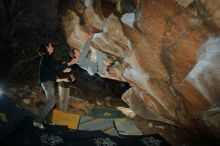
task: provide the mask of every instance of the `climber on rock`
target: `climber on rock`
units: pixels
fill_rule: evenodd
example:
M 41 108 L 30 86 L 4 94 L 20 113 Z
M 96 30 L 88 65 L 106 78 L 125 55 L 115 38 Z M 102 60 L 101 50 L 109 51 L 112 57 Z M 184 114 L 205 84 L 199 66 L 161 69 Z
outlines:
M 107 55 L 101 51 L 97 49 L 95 49 L 89 45 L 89 42 L 85 42 L 80 50 L 75 48 L 70 51 L 70 56 L 75 59 L 77 64 L 82 68 L 86 70 L 91 75 L 93 75 L 99 72 L 99 73 L 103 73 L 106 69 L 106 67 L 104 63 L 107 58 Z

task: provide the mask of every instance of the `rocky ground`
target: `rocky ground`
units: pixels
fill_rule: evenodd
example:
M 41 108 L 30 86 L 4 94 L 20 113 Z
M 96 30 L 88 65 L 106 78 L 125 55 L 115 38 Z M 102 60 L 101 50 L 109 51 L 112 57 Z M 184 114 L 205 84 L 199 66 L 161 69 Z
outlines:
M 119 106 L 127 108 L 128 106 L 120 99 L 121 93 L 117 89 L 121 88 L 121 83 L 103 79 L 98 76 L 90 76 L 84 71 L 82 70 L 75 74 L 77 80 L 72 84 L 71 93 L 72 98 L 70 99 L 68 111 L 73 113 L 77 113 L 83 115 L 90 115 L 91 109 L 95 107 L 100 108 L 118 110 L 115 108 Z M 161 135 L 172 145 L 179 146 L 177 145 L 184 146 L 198 145 L 207 145 L 213 142 L 213 140 L 210 136 L 206 135 L 194 135 L 190 134 L 190 132 L 180 128 L 166 124 L 149 120 L 144 119 L 136 115 L 132 118 L 128 117 L 127 118 L 135 123 L 138 128 L 145 134 L 153 134 L 158 133 Z M 33 81 L 26 81 L 22 83 L 11 82 L 6 84 L 1 89 L 18 104 L 17 105 L 22 107 L 36 114 L 39 114 L 41 110 L 45 105 L 46 101 L 46 98 L 42 89 L 38 83 Z
M 74 113 L 78 113 L 82 115 L 89 115 L 92 107 L 112 109 L 116 110 L 116 107 L 119 106 L 127 107 L 120 98 L 115 98 L 111 96 L 111 92 L 107 90 L 102 88 L 98 88 L 94 89 L 95 87 L 94 85 L 92 90 L 87 90 L 85 86 L 82 91 L 86 91 L 81 93 L 80 92 L 77 87 L 78 91 L 74 90 L 70 91 L 72 95 L 77 96 L 70 99 L 69 107 L 68 111 Z M 39 114 L 41 110 L 45 105 L 46 101 L 46 98 L 42 89 L 38 83 L 29 81 L 22 83 L 11 83 L 3 88 L 4 92 L 16 102 L 18 106 L 20 106 L 36 114 Z M 133 118 L 127 118 L 133 121 L 140 130 L 145 134 L 152 134 L 159 133 L 164 137 L 173 145 L 187 145 L 183 138 L 183 130 L 181 130 L 172 126 L 166 125 L 159 123 L 147 120 L 137 116 Z M 186 136 L 186 131 L 185 134 Z
M 84 113 L 86 115 L 92 107 L 107 108 L 114 109 L 114 107 L 121 106 L 126 106 L 120 98 L 115 98 L 111 97 L 110 93 L 106 93 L 104 89 L 103 93 L 96 89 L 95 92 L 93 89 L 93 92 L 89 91 L 85 92 L 81 92 L 80 88 L 71 88 L 72 99 L 71 97 L 69 105 L 69 111 L 82 114 Z M 46 102 L 46 98 L 44 93 L 40 85 L 34 82 L 26 82 L 22 85 L 17 83 L 11 83 L 10 87 L 6 86 L 3 88 L 5 94 L 7 95 L 20 106 L 31 111 L 32 112 L 36 114 L 39 114 L 42 107 L 44 107 Z M 56 92 L 57 98 L 58 96 Z

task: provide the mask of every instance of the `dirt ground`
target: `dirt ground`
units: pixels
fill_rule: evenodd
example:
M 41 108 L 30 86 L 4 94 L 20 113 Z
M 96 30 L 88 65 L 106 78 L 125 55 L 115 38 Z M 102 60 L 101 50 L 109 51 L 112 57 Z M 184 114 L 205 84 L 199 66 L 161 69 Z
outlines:
M 73 113 L 77 113 L 83 115 L 89 115 L 91 108 L 97 107 L 116 110 L 116 106 L 129 107 L 121 100 L 120 96 L 123 94 L 117 90 L 120 86 L 121 83 L 117 82 L 107 81 L 101 78 L 88 76 L 88 74 L 83 75 L 81 72 L 82 77 L 78 77 L 76 81 L 72 85 L 71 94 L 74 98 L 70 99 L 68 111 Z M 163 136 L 171 145 L 176 146 L 187 146 L 208 145 L 214 143 L 211 137 L 207 137 L 207 135 L 191 135 L 190 132 L 180 128 L 166 124 L 148 120 L 142 118 L 138 116 L 133 117 L 131 120 L 128 116 L 128 120 L 133 121 L 138 128 L 145 134 L 153 134 L 157 133 Z M 44 93 L 42 89 L 38 83 L 33 81 L 28 81 L 20 83 L 9 83 L 5 84 L 2 90 L 17 103 L 17 105 L 30 111 L 38 115 L 46 103 L 46 98 Z M 55 88 L 57 89 L 58 84 Z

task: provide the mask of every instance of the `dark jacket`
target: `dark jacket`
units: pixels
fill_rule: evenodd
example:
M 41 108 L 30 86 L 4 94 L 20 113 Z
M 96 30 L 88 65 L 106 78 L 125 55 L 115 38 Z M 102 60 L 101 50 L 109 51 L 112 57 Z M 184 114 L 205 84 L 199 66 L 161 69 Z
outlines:
M 69 66 L 66 64 L 62 64 L 57 62 L 52 56 L 53 55 L 45 54 L 41 56 L 39 68 L 39 80 L 40 82 L 51 81 L 55 81 L 57 76 L 63 73 L 63 70 L 67 67 Z

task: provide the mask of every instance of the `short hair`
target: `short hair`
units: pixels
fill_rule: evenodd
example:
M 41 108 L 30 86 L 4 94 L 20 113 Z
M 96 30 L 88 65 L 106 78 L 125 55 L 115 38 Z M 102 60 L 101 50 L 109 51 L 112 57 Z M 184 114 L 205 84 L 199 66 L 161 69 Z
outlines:
M 70 57 L 72 58 L 76 58 L 75 55 L 75 50 L 79 50 L 75 48 L 74 48 L 70 50 L 69 53 Z
M 45 54 L 49 54 L 48 53 L 47 47 L 49 46 L 50 42 L 48 42 L 41 44 L 41 45 L 38 51 L 39 55 L 41 56 Z

